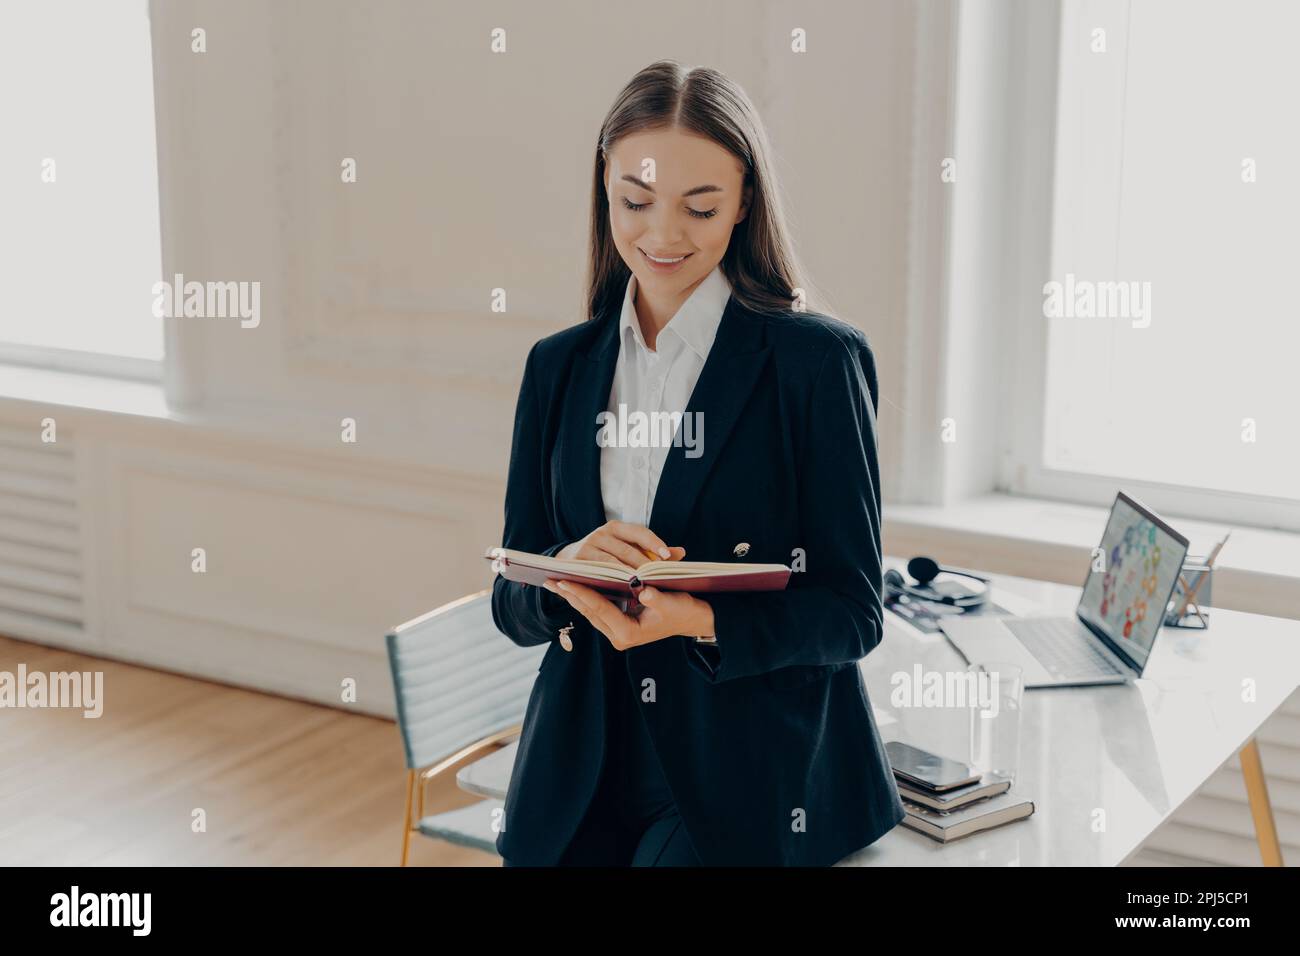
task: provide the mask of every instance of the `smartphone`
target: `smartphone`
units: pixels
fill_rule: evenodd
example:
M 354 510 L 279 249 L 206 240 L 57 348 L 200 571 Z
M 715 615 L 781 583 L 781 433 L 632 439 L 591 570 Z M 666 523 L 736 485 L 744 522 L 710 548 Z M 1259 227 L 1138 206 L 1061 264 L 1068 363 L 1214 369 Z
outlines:
M 898 777 L 917 786 L 933 792 L 942 792 L 973 783 L 981 779 L 981 775 L 977 768 L 966 762 L 946 758 L 898 741 L 888 741 L 885 747 L 892 767 Z

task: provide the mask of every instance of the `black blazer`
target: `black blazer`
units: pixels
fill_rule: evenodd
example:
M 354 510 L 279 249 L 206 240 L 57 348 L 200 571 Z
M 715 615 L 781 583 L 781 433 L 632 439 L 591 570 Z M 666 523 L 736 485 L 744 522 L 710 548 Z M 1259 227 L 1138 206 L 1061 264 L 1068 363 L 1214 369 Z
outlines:
M 669 449 L 648 524 L 667 544 L 685 546 L 687 560 L 796 564 L 795 548 L 806 556 L 806 569 L 792 574 L 786 592 L 712 595 L 717 651 L 682 635 L 623 651 L 631 694 L 653 677 L 657 700 L 638 704 L 691 842 L 704 865 L 828 865 L 873 842 L 900 822 L 904 813 L 857 663 L 883 639 L 876 365 L 865 335 L 843 322 L 810 313 L 755 314 L 731 297 L 686 411 L 703 413 L 703 455 L 688 459 L 684 445 Z M 606 741 L 602 654 L 619 652 L 559 595 L 496 577 L 491 601 L 495 626 L 521 647 L 549 643 L 527 705 L 497 848 L 512 864 L 555 865 L 567 846 L 596 790 Z M 607 408 L 618 351 L 619 308 L 535 342 L 527 357 L 516 413 L 505 505 L 504 548 L 552 554 L 606 522 L 599 480 L 598 414 Z M 572 652 L 562 648 L 557 631 L 572 621 Z M 732 552 L 741 541 L 752 546 L 742 559 Z

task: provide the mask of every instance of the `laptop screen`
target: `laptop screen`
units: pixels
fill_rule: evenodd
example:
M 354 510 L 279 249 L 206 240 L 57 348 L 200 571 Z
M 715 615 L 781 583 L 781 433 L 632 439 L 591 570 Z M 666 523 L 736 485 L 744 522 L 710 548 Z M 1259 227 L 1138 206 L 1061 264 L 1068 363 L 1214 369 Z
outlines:
M 1102 560 L 1094 560 L 1084 586 L 1078 610 L 1079 617 L 1109 637 L 1112 643 L 1132 660 L 1140 671 L 1146 664 L 1187 551 L 1188 542 L 1155 515 L 1121 492 L 1114 503 L 1100 546 L 1103 551 Z

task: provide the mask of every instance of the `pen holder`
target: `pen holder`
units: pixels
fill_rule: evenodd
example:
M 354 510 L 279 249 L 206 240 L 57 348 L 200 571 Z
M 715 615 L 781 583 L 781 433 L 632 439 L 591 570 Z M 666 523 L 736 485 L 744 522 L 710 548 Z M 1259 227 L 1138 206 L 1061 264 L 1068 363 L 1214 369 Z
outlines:
M 1184 562 L 1164 620 L 1165 626 L 1180 628 L 1203 629 L 1208 626 L 1208 609 L 1212 603 L 1212 593 L 1213 567 L 1202 563 L 1199 559 Z M 1200 609 L 1200 615 L 1193 609 L 1193 605 Z

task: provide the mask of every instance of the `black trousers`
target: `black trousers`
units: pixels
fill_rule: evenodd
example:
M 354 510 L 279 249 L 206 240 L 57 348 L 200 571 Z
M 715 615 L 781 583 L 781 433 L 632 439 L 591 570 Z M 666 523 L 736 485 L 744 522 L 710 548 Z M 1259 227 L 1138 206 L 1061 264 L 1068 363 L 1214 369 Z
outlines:
M 631 685 L 622 654 L 605 644 L 601 650 L 605 665 L 607 750 L 598 786 L 587 811 L 558 865 L 567 866 L 698 866 L 702 865 L 686 832 L 638 708 L 658 705 L 640 702 L 640 688 Z

